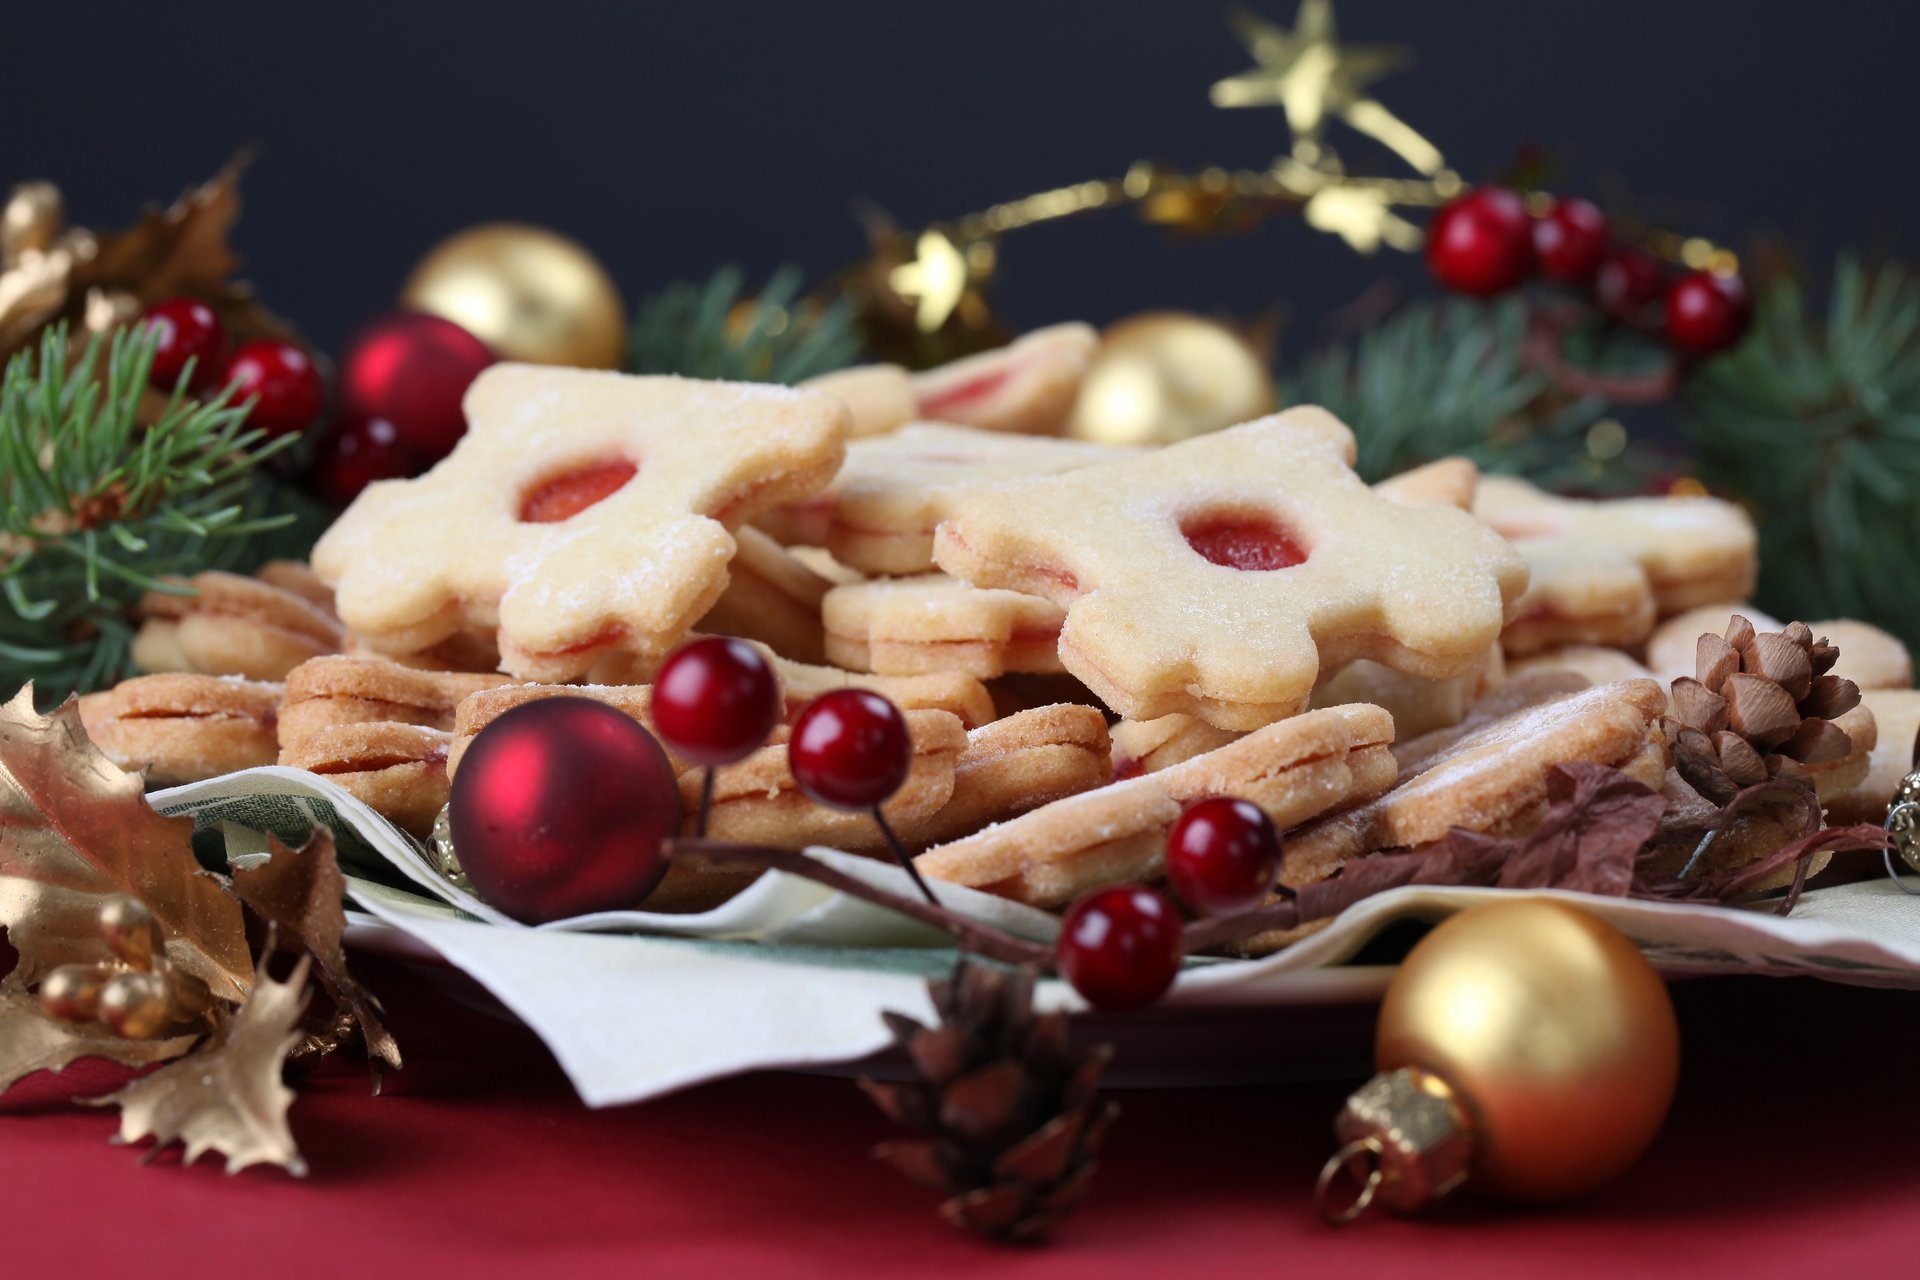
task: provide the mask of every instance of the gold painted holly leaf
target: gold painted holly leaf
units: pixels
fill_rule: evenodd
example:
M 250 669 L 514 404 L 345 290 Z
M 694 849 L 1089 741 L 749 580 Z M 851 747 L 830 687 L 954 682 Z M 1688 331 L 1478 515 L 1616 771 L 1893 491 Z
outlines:
M 160 1040 L 125 1040 L 98 1024 L 74 1025 L 49 1017 L 35 997 L 10 983 L 0 987 L 0 1093 L 26 1076 L 42 1070 L 58 1072 L 82 1058 L 101 1058 L 132 1067 L 146 1066 L 178 1057 L 189 1050 L 199 1037 L 190 1035 Z
M 113 764 L 86 738 L 73 698 L 46 717 L 35 712 L 30 684 L 0 710 L 0 919 L 20 957 L 15 979 L 28 986 L 60 964 L 94 962 L 109 958 L 97 928 L 99 908 L 109 895 L 128 894 L 148 907 L 166 937 L 166 954 L 180 969 L 204 981 L 216 999 L 238 1002 L 250 988 L 253 973 L 240 904 L 217 879 L 200 870 L 191 848 L 191 819 L 162 817 L 146 802 L 142 778 Z
M 317 827 L 302 848 L 291 851 L 269 833 L 269 857 L 255 865 L 232 867 L 233 890 L 244 903 L 310 955 L 317 967 L 320 982 L 339 1008 L 352 1015 L 370 1056 L 398 1071 L 402 1065 L 399 1047 L 381 1021 L 379 1002 L 350 974 L 343 945 L 345 880 L 339 868 L 332 832 Z
M 203 294 L 219 290 L 240 263 L 227 244 L 229 230 L 239 214 L 238 178 L 249 160 L 244 154 L 231 161 L 209 181 L 185 192 L 166 209 L 149 205 L 136 225 L 122 232 L 101 233 L 95 253 L 77 270 L 77 285 L 128 289 L 145 305 L 174 294 Z
M 302 1177 L 308 1169 L 295 1144 L 287 1122 L 287 1111 L 296 1095 L 281 1080 L 287 1054 L 303 1038 L 297 1027 L 307 1002 L 306 983 L 311 961 L 303 957 L 286 983 L 275 982 L 264 966 L 256 972 L 247 1002 L 197 1051 L 137 1080 L 118 1092 L 90 1103 L 120 1106 L 122 1116 L 116 1142 L 131 1143 L 152 1136 L 158 1149 L 178 1140 L 184 1145 L 183 1162 L 190 1164 L 209 1149 L 224 1154 L 229 1175 L 260 1162 L 279 1165 Z

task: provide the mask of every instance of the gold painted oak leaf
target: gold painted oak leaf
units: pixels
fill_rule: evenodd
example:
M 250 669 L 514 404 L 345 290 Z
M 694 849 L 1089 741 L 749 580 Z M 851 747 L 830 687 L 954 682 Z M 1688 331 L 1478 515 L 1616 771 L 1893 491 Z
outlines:
M 192 820 L 162 817 L 146 802 L 142 778 L 111 763 L 85 736 L 74 699 L 45 717 L 35 712 L 30 684 L 0 710 L 0 919 L 20 957 L 15 979 L 28 986 L 60 964 L 98 962 L 109 957 L 98 931 L 99 907 L 108 896 L 126 894 L 145 904 L 162 930 L 169 960 L 205 983 L 215 999 L 236 1002 L 247 996 L 253 974 L 240 902 L 198 866 L 191 848 Z
M 37 998 L 10 982 L 0 987 L 0 1093 L 28 1075 L 44 1070 L 57 1073 L 82 1058 L 101 1058 L 134 1068 L 174 1059 L 187 1052 L 199 1038 L 197 1034 L 157 1040 L 123 1039 L 98 1023 L 76 1025 L 54 1019 L 44 1011 Z
M 190 1164 L 209 1149 L 224 1154 L 229 1175 L 261 1162 L 280 1166 L 301 1177 L 308 1169 L 295 1144 L 286 1117 L 295 1093 L 283 1083 L 282 1074 L 288 1052 L 303 1038 L 297 1027 L 307 1003 L 306 981 L 312 961 L 303 957 L 286 983 L 275 982 L 262 963 L 245 1003 L 195 1052 L 137 1080 L 118 1092 L 89 1102 L 95 1105 L 117 1105 L 122 1112 L 116 1143 L 133 1143 L 152 1136 L 158 1149 L 177 1141 L 184 1145 L 183 1162 Z
M 326 828 L 317 828 L 299 850 L 289 849 L 269 834 L 269 856 L 255 865 L 232 867 L 233 892 L 258 915 L 313 958 L 321 984 L 339 1007 L 353 1017 L 370 1057 L 398 1071 L 402 1064 L 398 1045 L 381 1020 L 380 1002 L 350 974 L 343 945 L 345 880 L 339 868 L 333 836 Z

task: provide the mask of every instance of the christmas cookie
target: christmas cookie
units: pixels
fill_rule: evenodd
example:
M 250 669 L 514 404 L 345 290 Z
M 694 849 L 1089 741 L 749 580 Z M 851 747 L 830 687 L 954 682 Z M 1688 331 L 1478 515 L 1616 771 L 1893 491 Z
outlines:
M 764 533 L 748 526 L 736 531 L 737 550 L 729 566 L 729 580 L 725 592 L 697 625 L 701 632 L 756 639 L 788 659 L 815 664 L 827 659 L 821 613 L 822 601 L 832 584 Z
M 900 365 L 878 364 L 844 369 L 810 378 L 799 384 L 805 389 L 832 395 L 847 408 L 852 422 L 850 436 L 857 438 L 887 433 L 913 419 L 918 412 L 912 377 Z
M 394 721 L 332 724 L 301 736 L 279 752 L 278 764 L 310 771 L 341 787 L 401 828 L 419 837 L 431 832 L 437 812 L 449 801 L 448 755 L 452 736 L 444 730 Z
M 1907 774 L 1920 768 L 1920 691 L 1909 689 L 1863 689 L 1860 702 L 1876 722 L 1876 741 L 1870 752 L 1868 769 L 1861 781 L 1839 794 L 1823 798 L 1828 808 L 1828 821 L 1833 824 L 1882 822 L 1900 784 Z
M 490 674 L 499 673 L 501 659 L 492 633 L 460 632 L 426 649 L 406 655 L 391 655 L 366 647 L 350 634 L 344 652 L 346 656 L 372 658 L 422 671 Z
M 1159 771 L 1224 746 L 1245 736 L 1237 731 L 1218 728 L 1194 716 L 1178 713 L 1146 720 L 1123 720 L 1112 727 L 1113 769 L 1116 778 L 1124 779 Z
M 1914 672 L 1911 654 L 1901 641 L 1884 630 L 1864 622 L 1842 619 L 1809 624 L 1815 636 L 1823 638 L 1839 650 L 1840 657 L 1832 670 L 1834 674 L 1853 680 L 1861 690 L 1912 688 Z
M 1646 646 L 1646 664 L 1660 680 L 1667 681 L 1695 674 L 1697 641 L 1702 634 L 1724 635 L 1734 615 L 1744 616 L 1759 631 L 1779 631 L 1784 624 L 1748 604 L 1731 602 L 1703 605 L 1686 611 L 1662 622 L 1648 639 Z
M 277 683 L 186 673 L 166 673 L 134 677 L 104 691 L 79 698 L 79 712 L 87 735 L 117 766 L 146 773 L 149 782 L 168 785 L 196 781 L 276 761 L 275 724 L 285 687 Z
M 303 662 L 320 655 L 338 653 L 346 639 L 343 627 L 326 606 L 309 596 L 268 580 L 209 570 L 188 579 L 169 579 L 176 590 L 146 592 L 138 606 L 143 622 L 132 644 L 133 664 L 146 672 L 186 672 L 276 681 Z M 272 570 L 282 581 L 298 581 L 289 565 Z
M 579 677 L 609 652 L 656 661 L 720 598 L 736 545 L 731 530 L 763 508 L 805 496 L 829 481 L 843 459 L 847 412 L 828 396 L 782 388 L 503 364 L 482 372 L 466 394 L 467 433 L 450 456 L 418 480 L 375 482 L 336 522 L 313 551 L 314 570 L 335 587 L 341 616 L 365 645 L 390 654 L 418 653 L 466 629 L 496 629 L 503 670 L 520 678 L 558 682 Z
M 1538 652 L 1523 658 L 1510 659 L 1507 665 L 1509 676 L 1529 675 L 1536 672 L 1557 671 L 1574 672 L 1595 685 L 1635 679 L 1655 678 L 1654 672 L 1628 654 L 1616 649 L 1598 646 L 1570 645 Z
M 1111 745 L 1104 715 L 1092 707 L 1064 704 L 1023 711 L 969 732 L 967 746 L 956 763 L 953 793 L 948 802 L 926 820 L 899 833 L 909 844 L 923 846 L 954 840 L 1062 798 L 1104 787 L 1111 779 Z
M 1056 647 L 1065 611 L 1050 601 L 1009 591 L 974 587 L 939 573 L 902 578 L 876 579 L 834 588 L 826 594 L 821 610 L 827 658 L 843 668 L 897 675 L 953 671 L 989 680 L 1009 672 L 1056 673 L 1062 670 Z
M 1406 506 L 1449 506 L 1464 510 L 1472 510 L 1480 475 L 1477 465 L 1467 458 L 1448 457 L 1417 467 L 1374 484 L 1374 490 L 1381 498 Z
M 300 597 L 329 616 L 338 618 L 333 593 L 305 561 L 275 560 L 262 565 L 253 575 L 261 581 Z
M 1473 512 L 1528 553 L 1547 548 L 1575 548 L 1590 552 L 1611 552 L 1643 569 L 1661 617 L 1715 601 L 1743 598 L 1751 591 L 1757 568 L 1757 536 L 1750 518 L 1736 505 L 1710 497 L 1678 497 L 1583 500 L 1554 496 L 1510 475 L 1481 478 Z
M 977 427 L 984 430 L 1035 435 L 1058 435 L 1064 428 L 1100 340 L 1094 330 L 1083 323 L 1066 323 L 1034 331 L 1009 345 L 912 376 L 918 418 Z
M 315 733 L 343 724 L 393 722 L 451 732 L 459 703 L 472 694 L 509 683 L 509 678 L 496 674 L 426 672 L 371 657 L 333 656 L 314 659 L 294 669 L 288 676 L 278 724 L 278 739 L 282 750 Z
M 1312 706 L 1325 707 L 1359 702 L 1380 706 L 1393 717 L 1397 739 L 1407 739 L 1460 722 L 1478 700 L 1504 681 L 1506 672 L 1503 651 L 1496 645 L 1490 646 L 1478 668 L 1460 676 L 1439 680 L 1410 675 L 1368 660 L 1354 661 L 1323 680 L 1313 693 Z
M 1502 632 L 1501 643 L 1506 652 L 1518 656 L 1572 644 L 1632 647 L 1646 639 L 1656 623 L 1656 600 L 1645 573 L 1636 562 L 1604 549 L 1557 541 L 1535 542 L 1517 542 L 1529 570 L 1529 584 L 1517 614 Z
M 1068 609 L 1058 650 L 1063 664 L 1120 714 L 1137 720 L 1184 712 L 1226 729 L 1251 730 L 1304 709 L 1322 670 L 1364 657 L 1416 675 L 1443 680 L 1476 670 L 1526 588 L 1526 567 L 1501 538 L 1465 512 L 1442 507 L 1410 508 L 1380 499 L 1352 473 L 1352 433 L 1322 409 L 1301 408 L 1141 455 L 1058 476 L 1004 483 L 957 500 L 939 527 L 934 555 L 943 570 L 970 583 L 1044 596 Z
M 968 886 L 1041 907 L 1063 907 L 1082 892 L 1101 885 L 1158 878 L 1164 871 L 1164 833 L 1190 800 L 1229 794 L 1259 804 L 1283 831 L 1345 802 L 1376 794 L 1390 783 L 1395 769 L 1387 745 L 1393 733 L 1390 718 L 1377 707 L 1351 706 L 1310 712 L 1268 727 L 1174 766 L 1050 803 L 1012 820 L 928 850 L 915 863 L 927 877 Z

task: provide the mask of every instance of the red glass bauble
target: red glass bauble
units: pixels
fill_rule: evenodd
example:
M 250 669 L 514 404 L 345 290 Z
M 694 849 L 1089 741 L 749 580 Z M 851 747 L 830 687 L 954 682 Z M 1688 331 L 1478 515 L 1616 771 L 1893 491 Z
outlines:
M 405 478 L 417 473 L 414 464 L 392 424 L 383 419 L 340 419 L 320 438 L 310 470 L 315 491 L 330 504 L 343 508 L 376 480 Z
M 497 358 L 484 343 L 460 326 L 441 317 L 422 313 L 397 313 L 372 322 L 355 335 L 341 355 L 337 377 L 340 407 L 343 416 L 384 419 L 396 428 L 399 439 L 424 470 L 452 451 L 466 430 L 462 402 L 470 383 Z
M 1159 893 L 1138 885 L 1119 885 L 1093 891 L 1076 902 L 1066 914 L 1055 950 L 1060 972 L 1087 1002 L 1103 1010 L 1133 1010 L 1154 1002 L 1172 984 L 1181 963 L 1183 951 L 1182 922 L 1172 903 Z
M 1180 898 L 1200 912 L 1224 914 L 1256 906 L 1272 889 L 1280 868 L 1281 848 L 1278 834 L 1266 813 L 1254 803 L 1231 797 L 1213 797 L 1190 804 L 1169 831 L 1166 844 L 1167 879 Z
M 190 360 L 195 363 L 190 388 L 196 390 L 217 383 L 222 372 L 227 340 L 223 323 L 210 305 L 191 297 L 173 297 L 158 301 L 142 315 L 141 323 L 155 332 L 155 351 L 149 375 L 150 385 L 168 393 L 175 389 Z
M 1668 291 L 1665 302 L 1667 339 L 1677 348 L 1692 355 L 1706 355 L 1733 345 L 1745 333 L 1751 314 L 1750 296 L 1741 276 L 1702 270 L 1683 275 Z
M 677 649 L 659 669 L 652 687 L 650 710 L 656 730 L 669 749 L 695 764 L 715 766 L 737 762 L 765 744 L 782 715 L 782 690 L 769 664 L 753 646 L 737 638 L 714 636 L 699 639 Z
M 1605 214 L 1592 202 L 1578 198 L 1557 199 L 1547 212 L 1533 221 L 1533 244 L 1541 271 L 1547 277 L 1569 283 L 1583 284 L 1592 278 L 1609 244 L 1609 229 Z
M 1428 235 L 1426 254 L 1431 273 L 1448 289 L 1485 298 L 1505 291 L 1524 281 L 1533 264 L 1533 231 L 1522 197 L 1512 189 L 1486 185 L 1448 202 L 1437 211 Z
M 233 388 L 231 403 L 237 405 L 253 399 L 246 425 L 273 435 L 301 433 L 319 417 L 325 403 L 325 389 L 321 374 L 305 350 L 291 342 L 263 338 L 241 345 L 232 355 L 222 376 L 225 384 Z
M 526 703 L 501 715 L 474 737 L 453 781 L 449 815 L 456 857 L 482 899 L 523 923 L 537 923 L 636 906 L 656 884 L 668 865 L 662 842 L 676 834 L 682 816 L 675 775 L 660 745 L 642 725 L 605 703 L 563 696 Z
M 899 789 L 912 767 L 913 745 L 907 723 L 898 708 L 886 698 L 867 689 L 843 688 L 828 693 L 809 704 L 795 723 L 788 750 L 790 769 L 801 791 L 820 804 L 843 809 L 865 809 L 881 804 Z
M 1641 321 L 1652 305 L 1660 300 L 1666 289 L 1666 271 L 1653 255 L 1638 247 L 1615 245 L 1603 255 L 1593 280 L 1594 297 L 1601 309 L 1616 319 L 1631 322 Z

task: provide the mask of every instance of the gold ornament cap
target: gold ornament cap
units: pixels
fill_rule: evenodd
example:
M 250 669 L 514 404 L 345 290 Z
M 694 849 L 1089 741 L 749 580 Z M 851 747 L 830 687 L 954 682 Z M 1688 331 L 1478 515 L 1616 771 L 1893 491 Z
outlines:
M 1316 1207 L 1328 1222 L 1338 1226 L 1354 1220 L 1377 1201 L 1399 1212 L 1414 1212 L 1452 1192 L 1466 1180 L 1473 1153 L 1473 1137 L 1468 1114 L 1449 1085 L 1439 1077 L 1416 1066 L 1378 1074 L 1348 1099 L 1334 1125 L 1341 1148 L 1324 1166 L 1314 1193 Z M 1357 1195 L 1342 1207 L 1333 1200 L 1335 1182 L 1344 1170 L 1360 1185 Z

